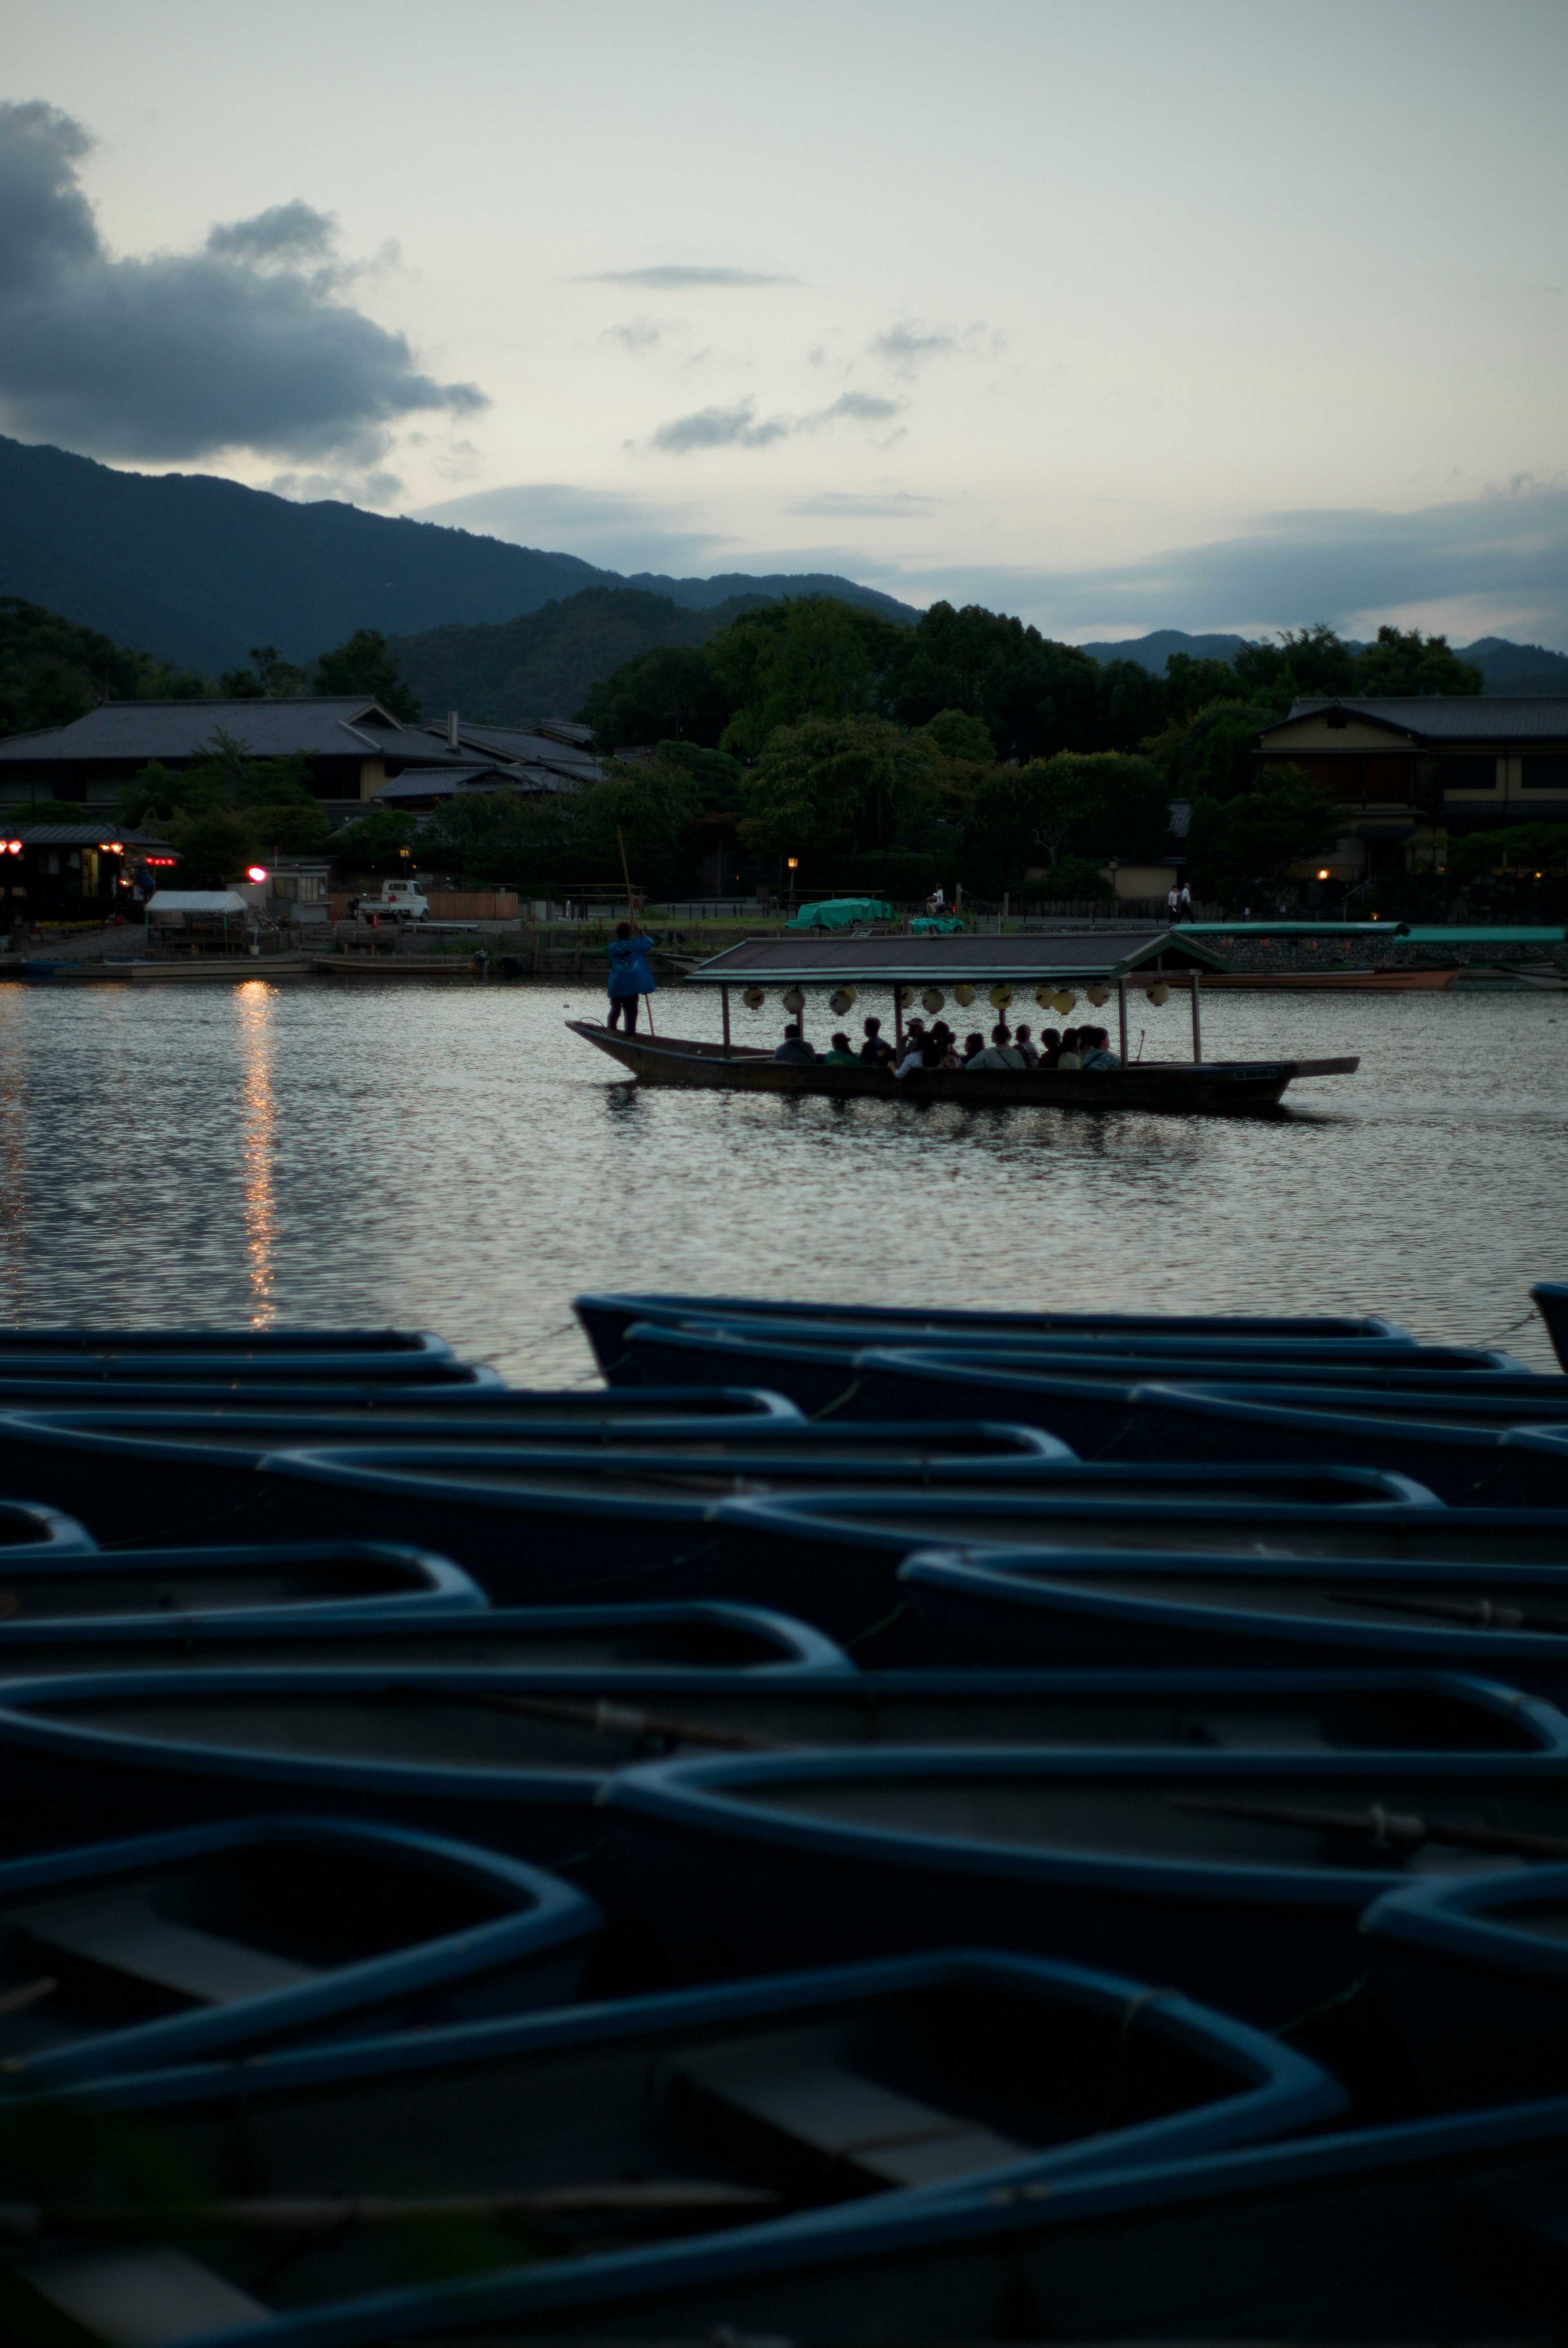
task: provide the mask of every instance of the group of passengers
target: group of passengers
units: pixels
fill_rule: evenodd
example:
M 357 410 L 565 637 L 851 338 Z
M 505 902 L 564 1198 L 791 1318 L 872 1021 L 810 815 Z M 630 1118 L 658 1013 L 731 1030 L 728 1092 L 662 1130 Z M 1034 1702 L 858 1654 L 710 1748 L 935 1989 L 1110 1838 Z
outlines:
M 1027 1024 L 1012 1028 L 1000 1018 L 987 1039 L 981 1031 L 972 1032 L 961 1042 L 944 1021 L 935 1019 L 928 1029 L 921 1018 L 911 1020 L 900 1054 L 882 1035 L 880 1020 L 873 1015 L 863 1022 L 864 1042 L 857 1051 L 844 1031 L 834 1032 L 829 1051 L 820 1056 L 803 1036 L 798 1021 L 786 1025 L 784 1041 L 774 1052 L 775 1060 L 790 1064 L 890 1069 L 897 1078 L 930 1068 L 971 1072 L 1027 1072 L 1042 1069 L 1114 1071 L 1122 1067 L 1120 1057 L 1110 1049 L 1108 1030 L 1088 1024 L 1063 1031 L 1047 1027 L 1036 1043 Z

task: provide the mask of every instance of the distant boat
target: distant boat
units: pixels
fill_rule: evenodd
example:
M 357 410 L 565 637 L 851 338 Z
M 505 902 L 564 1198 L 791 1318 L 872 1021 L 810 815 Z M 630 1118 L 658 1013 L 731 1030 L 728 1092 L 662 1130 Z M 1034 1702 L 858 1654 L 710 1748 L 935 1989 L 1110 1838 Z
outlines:
M 1568 1867 L 1540 1867 L 1496 1877 L 1430 1881 L 1384 1895 L 1363 1916 L 1361 1928 L 1391 1989 L 1390 2014 L 1411 2053 L 1422 2085 L 1434 2102 L 1446 2106 L 1554 2094 L 1568 2085 Z
M 95 1622 L 102 1629 L 128 1618 L 152 1618 L 167 1630 L 172 1617 L 193 1625 L 200 1618 L 221 1617 L 226 1624 L 275 1624 L 284 1613 L 318 1624 L 341 1620 L 368 1622 L 387 1613 L 417 1617 L 460 1614 L 484 1607 L 483 1592 L 449 1560 L 407 1546 L 348 1540 L 245 1547 L 150 1549 L 100 1552 L 0 1550 L 0 1643 L 23 1629 Z
M 571 1887 L 519 1861 L 447 1840 L 375 1825 L 284 1819 L 246 1821 L 64 1850 L 0 1867 L 0 2096 L 32 2095 L 61 2085 L 285 2045 L 323 2035 L 364 2037 L 403 2027 L 459 2022 L 562 2003 L 573 1996 L 601 1919 L 593 1904 Z

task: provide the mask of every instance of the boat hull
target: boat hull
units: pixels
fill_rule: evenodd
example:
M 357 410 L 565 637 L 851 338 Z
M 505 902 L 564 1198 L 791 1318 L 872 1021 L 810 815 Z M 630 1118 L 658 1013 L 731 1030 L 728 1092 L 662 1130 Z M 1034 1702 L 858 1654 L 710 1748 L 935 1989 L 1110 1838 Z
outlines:
M 1300 1077 L 1354 1073 L 1358 1058 L 1213 1064 L 1150 1063 L 1117 1071 L 1036 1070 L 1018 1073 L 926 1069 L 901 1080 L 879 1069 L 783 1064 L 768 1056 L 670 1039 L 644 1042 L 579 1020 L 566 1025 L 645 1085 L 887 1101 L 955 1102 L 970 1107 L 1022 1106 L 1215 1114 L 1246 1113 L 1276 1107 L 1290 1084 Z

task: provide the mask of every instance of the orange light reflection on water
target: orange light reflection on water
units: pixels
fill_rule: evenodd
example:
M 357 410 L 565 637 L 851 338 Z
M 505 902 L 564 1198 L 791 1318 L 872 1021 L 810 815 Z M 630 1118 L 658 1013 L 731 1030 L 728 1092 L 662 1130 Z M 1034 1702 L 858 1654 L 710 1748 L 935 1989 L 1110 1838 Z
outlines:
M 242 1138 L 244 1216 L 252 1323 L 261 1328 L 275 1318 L 274 1288 L 278 1229 L 274 1180 L 277 1111 L 273 1081 L 274 992 L 260 981 L 242 983 L 236 990 L 242 1057 Z

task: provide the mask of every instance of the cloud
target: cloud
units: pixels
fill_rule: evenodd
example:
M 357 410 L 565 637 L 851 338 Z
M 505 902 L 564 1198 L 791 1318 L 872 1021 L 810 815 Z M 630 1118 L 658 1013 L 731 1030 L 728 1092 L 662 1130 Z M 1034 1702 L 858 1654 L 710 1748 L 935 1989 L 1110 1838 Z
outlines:
M 618 342 L 628 351 L 634 354 L 655 346 L 666 332 L 685 331 L 685 321 L 662 322 L 641 315 L 604 330 L 599 340 Z
M 675 291 L 701 287 L 735 288 L 797 284 L 799 281 L 793 276 L 746 271 L 735 268 L 663 265 L 627 270 L 601 272 L 578 282 L 636 285 L 660 291 Z
M 1078 570 L 935 567 L 920 574 L 930 592 L 1023 613 L 1044 628 L 1076 635 L 1133 634 L 1159 626 L 1248 633 L 1322 619 L 1360 635 L 1387 619 L 1446 629 L 1464 638 L 1492 633 L 1568 646 L 1568 487 L 1524 479 L 1477 497 L 1398 514 L 1367 509 L 1290 511 L 1260 516 L 1247 534 L 1167 551 L 1127 565 Z M 901 582 L 881 578 L 896 593 Z
M 664 453 L 686 454 L 695 449 L 728 446 L 762 447 L 789 436 L 795 427 L 785 417 L 755 418 L 755 399 L 748 397 L 728 407 L 710 407 L 674 419 L 659 427 L 651 437 L 650 448 Z
M 843 520 L 871 519 L 884 520 L 924 520 L 937 501 L 932 498 L 907 492 L 890 492 L 882 495 L 843 492 L 823 492 L 791 505 L 786 510 L 793 515 Z
M 984 322 L 976 322 L 961 331 L 951 327 L 923 327 L 916 321 L 904 319 L 872 338 L 867 346 L 868 354 L 903 378 L 910 378 L 931 361 L 955 355 L 993 355 L 1003 348 L 1003 338 L 995 332 L 988 335 Z
M 710 407 L 671 420 L 655 429 L 647 446 L 660 453 L 684 455 L 697 449 L 732 446 L 761 448 L 781 439 L 817 432 L 842 421 L 878 424 L 887 422 L 900 413 L 903 403 L 863 393 L 851 392 L 842 395 L 829 407 L 795 417 L 774 416 L 759 419 L 755 417 L 755 398 L 749 396 L 727 407 Z
M 690 573 L 712 568 L 717 555 L 734 543 L 716 531 L 701 527 L 697 510 L 689 504 L 640 499 L 619 493 L 558 483 L 512 485 L 472 492 L 421 508 L 412 518 L 476 531 L 533 548 L 567 549 L 583 560 L 616 571 Z
M 471 414 L 489 403 L 472 384 L 441 384 L 418 369 L 407 341 L 335 296 L 350 270 L 333 260 L 334 221 L 298 200 L 212 230 L 201 252 L 112 259 L 75 170 L 92 142 L 81 125 L 44 102 L 0 103 L 0 411 L 10 429 L 103 457 L 178 461 L 244 448 L 320 467 L 334 479 L 374 474 L 402 419 L 421 410 Z

